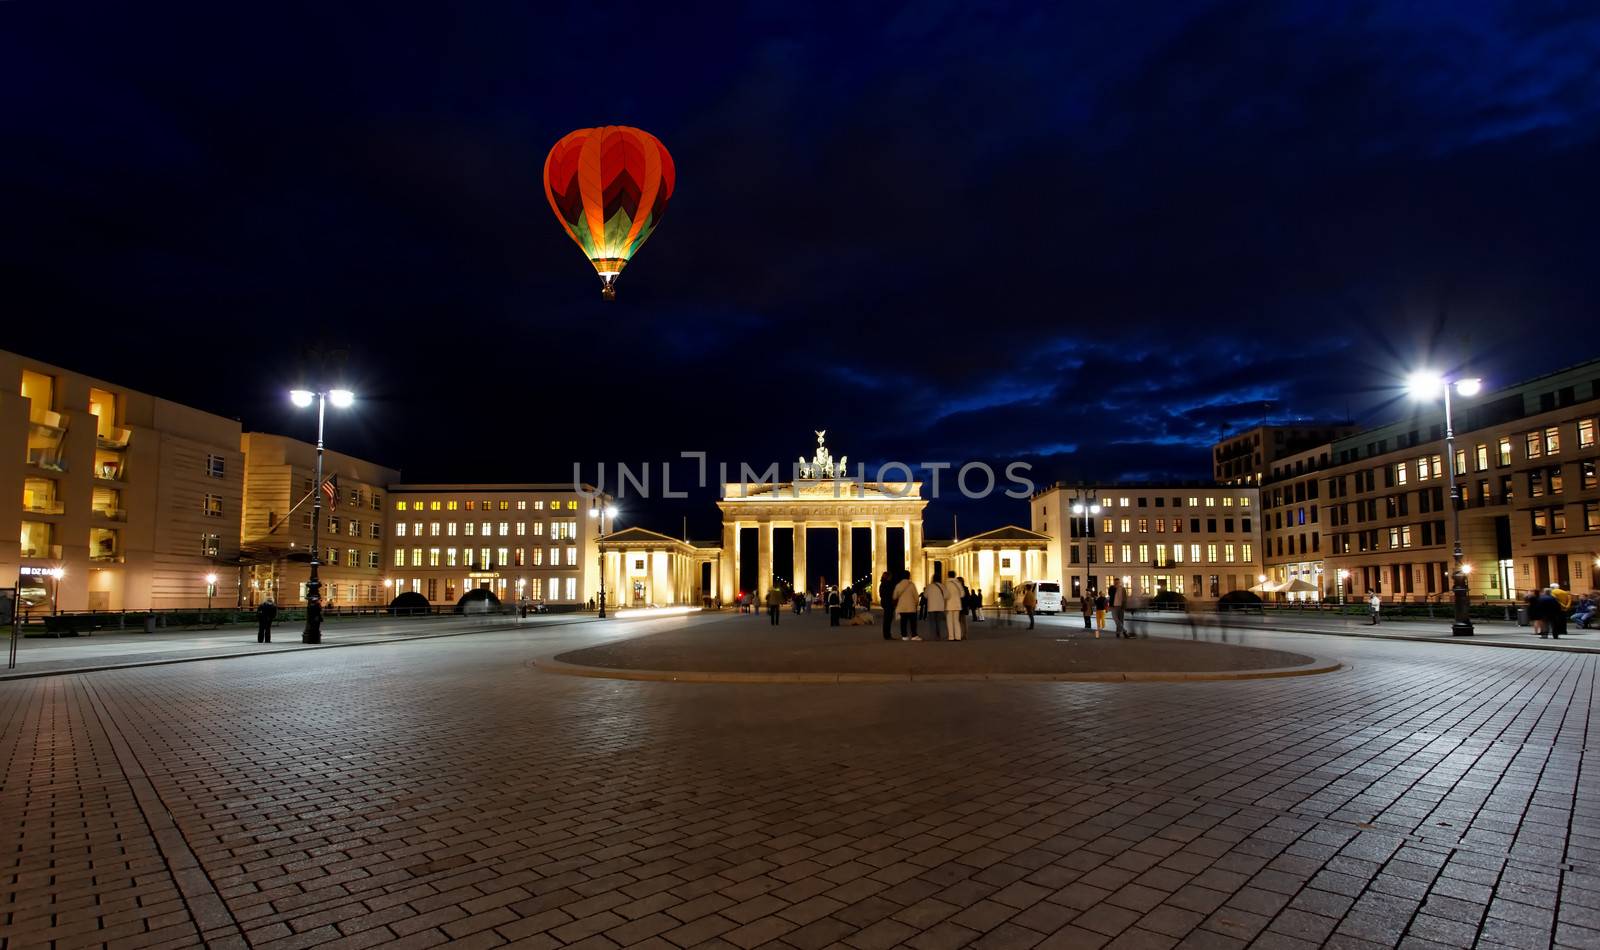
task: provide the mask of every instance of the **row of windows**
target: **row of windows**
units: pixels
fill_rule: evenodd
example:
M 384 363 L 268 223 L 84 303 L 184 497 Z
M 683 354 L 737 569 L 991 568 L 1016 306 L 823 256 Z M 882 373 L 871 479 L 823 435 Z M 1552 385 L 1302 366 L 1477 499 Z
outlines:
M 363 549 L 353 548 L 346 548 L 344 554 L 343 565 L 351 567 L 362 567 L 364 561 L 367 568 L 377 569 L 381 567 L 381 553 L 375 549 L 368 550 L 363 554 Z M 326 558 L 322 563 L 332 566 L 341 566 L 341 552 L 339 548 L 330 546 L 326 550 Z
M 513 532 L 517 536 L 544 536 L 546 522 L 498 522 L 498 532 L 494 521 L 457 523 L 453 522 L 442 523 L 443 535 L 449 537 L 457 536 L 459 527 L 460 534 L 467 537 L 478 536 L 510 536 Z M 573 520 L 549 521 L 551 540 L 571 540 L 577 537 L 577 521 Z M 395 527 L 395 537 L 424 537 L 425 522 L 396 522 Z M 441 536 L 441 522 L 427 522 L 427 536 Z
M 493 568 L 504 567 L 545 566 L 545 548 L 460 548 L 395 548 L 393 556 L 393 567 L 455 567 L 459 566 Z M 548 566 L 578 565 L 578 548 L 574 546 L 549 547 Z
M 342 520 L 337 516 L 329 516 L 326 526 L 328 532 L 336 535 L 341 533 L 341 526 L 349 537 L 362 537 L 362 520 L 353 518 Z M 382 526 L 380 522 L 375 521 L 368 523 L 368 537 L 373 540 L 382 540 Z M 302 516 L 302 526 L 307 530 L 311 529 L 314 513 L 307 511 Z
M 362 488 L 358 486 L 337 490 L 329 506 L 337 508 L 341 495 L 349 507 L 365 507 L 370 505 L 371 510 L 382 511 L 382 500 L 379 492 Z M 303 483 L 302 497 L 309 497 L 315 486 L 313 478 L 306 478 Z
M 1102 533 L 1132 533 L 1136 524 L 1138 533 L 1150 533 L 1153 526 L 1154 533 L 1166 533 L 1169 529 L 1173 533 L 1184 533 L 1184 519 L 1175 517 L 1169 520 L 1162 518 L 1153 519 L 1143 518 L 1134 519 L 1124 518 L 1119 519 L 1105 518 L 1101 520 Z M 1218 529 L 1218 519 L 1208 517 L 1205 521 L 1207 533 L 1216 533 Z M 1235 529 L 1235 518 L 1226 518 L 1222 520 L 1224 533 L 1233 533 Z M 1240 530 L 1246 533 L 1253 531 L 1253 520 L 1247 517 L 1240 520 Z M 1200 533 L 1201 518 L 1189 518 L 1189 533 Z
M 1536 537 L 1541 536 L 1565 534 L 1569 528 L 1564 505 L 1532 509 L 1529 513 L 1531 534 Z M 1587 532 L 1600 532 L 1600 502 L 1590 501 L 1583 503 L 1583 530 Z
M 535 577 L 517 578 L 508 586 L 508 578 L 497 578 L 486 582 L 464 577 L 462 589 L 469 590 L 481 587 L 488 588 L 492 585 L 502 600 L 508 595 L 508 588 L 514 591 L 517 599 L 539 600 L 543 599 L 576 601 L 577 597 L 576 577 Z M 430 602 L 439 602 L 440 578 L 399 579 L 394 586 L 395 594 L 411 591 L 424 594 Z M 445 602 L 455 602 L 457 589 L 455 578 L 442 578 Z M 305 587 L 302 583 L 302 599 Z
M 1153 544 L 1154 561 L 1151 557 L 1152 546 L 1147 544 L 1136 545 L 1137 555 L 1135 559 L 1135 545 L 1129 544 L 1118 545 L 1106 543 L 1097 551 L 1093 545 L 1088 546 L 1087 553 L 1091 563 L 1118 564 L 1153 564 L 1159 566 L 1185 563 L 1186 547 L 1182 544 Z M 1249 543 L 1209 543 L 1204 545 L 1194 544 L 1187 545 L 1187 562 L 1202 563 L 1202 546 L 1204 549 L 1204 563 L 1217 563 L 1220 554 L 1222 563 L 1249 562 L 1253 560 L 1253 545 Z M 1070 564 L 1079 564 L 1079 549 L 1075 544 L 1070 550 Z M 1096 560 L 1097 552 L 1101 557 Z
M 471 511 L 480 510 L 486 512 L 493 510 L 505 511 L 514 510 L 522 511 L 531 510 L 539 511 L 546 510 L 547 502 L 543 500 L 518 500 L 514 502 L 503 500 L 497 502 L 489 500 L 474 500 L 420 501 L 396 500 L 395 511 L 455 511 L 460 510 Z M 579 507 L 577 499 L 565 500 L 552 500 L 548 501 L 548 510 L 554 511 L 559 510 L 576 511 Z

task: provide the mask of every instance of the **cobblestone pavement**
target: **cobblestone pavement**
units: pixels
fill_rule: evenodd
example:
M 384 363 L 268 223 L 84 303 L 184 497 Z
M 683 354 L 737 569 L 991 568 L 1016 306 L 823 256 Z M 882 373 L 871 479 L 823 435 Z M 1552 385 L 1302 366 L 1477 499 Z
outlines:
M 826 947 L 1157 947 L 1600 947 L 1600 784 L 1591 730 L 1599 656 L 1257 632 L 1246 642 L 1342 659 L 1351 669 L 1322 677 L 1224 683 L 1092 684 L 694 685 L 583 679 L 539 674 L 528 659 L 629 633 L 629 624 L 571 626 L 0 683 L 0 825 L 7 843 L 0 936 L 8 946 L 337 946 Z
M 31 636 L 19 639 L 16 669 L 0 668 L 0 680 L 34 675 L 146 663 L 176 662 L 204 658 L 285 652 L 304 649 L 344 647 L 350 644 L 474 632 L 488 627 L 583 622 L 592 618 L 589 614 L 545 614 L 519 620 L 510 616 L 425 617 L 385 619 L 352 619 L 326 623 L 323 628 L 323 643 L 314 648 L 301 643 L 302 622 L 276 624 L 271 644 L 257 644 L 255 626 L 235 625 L 217 628 L 194 628 L 150 634 L 102 631 L 89 636 L 63 638 Z

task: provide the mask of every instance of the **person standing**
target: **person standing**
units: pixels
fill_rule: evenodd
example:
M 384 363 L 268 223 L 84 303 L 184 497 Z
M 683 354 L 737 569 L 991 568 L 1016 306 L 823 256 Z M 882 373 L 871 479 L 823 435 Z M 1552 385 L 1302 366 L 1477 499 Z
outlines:
M 944 594 L 946 635 L 947 639 L 958 641 L 965 638 L 963 608 L 964 588 L 955 576 L 949 575 L 943 583 L 942 589 Z
M 894 610 L 900 621 L 900 640 L 921 640 L 917 630 L 919 591 L 911 579 L 908 571 L 901 570 L 900 579 L 892 591 Z
M 1116 635 L 1120 638 L 1132 638 L 1132 634 L 1126 628 L 1127 588 L 1118 580 L 1110 588 L 1110 600 Z
M 1024 584 L 1022 595 L 1022 607 L 1028 618 L 1028 629 L 1035 629 L 1035 614 L 1038 602 L 1035 583 Z
M 1552 583 L 1549 593 L 1558 605 L 1554 612 L 1553 627 L 1556 637 L 1566 634 L 1567 630 L 1568 617 L 1572 602 L 1572 595 L 1558 583 Z
M 1381 596 L 1379 591 L 1375 590 L 1370 593 L 1369 602 L 1370 617 L 1368 625 L 1378 625 L 1381 609 Z
M 277 609 L 274 601 L 270 595 L 258 606 L 258 643 L 271 643 L 271 627 L 276 615 Z
M 766 596 L 766 602 L 770 625 L 778 626 L 783 596 L 777 587 L 771 587 Z
M 1080 597 L 1080 608 L 1082 616 L 1084 628 L 1087 631 L 1091 629 L 1091 618 L 1094 607 L 1094 599 L 1091 591 L 1085 590 Z
M 1094 599 L 1095 615 L 1095 625 L 1094 634 L 1096 639 L 1100 638 L 1105 626 L 1105 618 L 1108 602 L 1108 600 L 1105 594 L 1097 594 Z
M 1544 627 L 1552 639 L 1559 639 L 1564 630 L 1565 617 L 1558 598 L 1554 595 L 1559 588 L 1553 584 L 1551 588 L 1545 588 L 1539 595 L 1535 605 Z
M 829 590 L 827 602 L 830 626 L 835 627 L 839 626 L 843 610 L 841 593 L 837 589 Z
M 943 581 L 942 565 L 936 565 L 932 579 L 924 589 L 923 593 L 926 604 L 926 614 L 930 631 L 929 641 L 947 640 L 949 634 L 945 626 L 945 589 Z
M 878 589 L 878 596 L 883 615 L 882 632 L 884 640 L 893 640 L 892 626 L 896 612 L 895 585 L 889 571 L 885 570 L 881 576 Z

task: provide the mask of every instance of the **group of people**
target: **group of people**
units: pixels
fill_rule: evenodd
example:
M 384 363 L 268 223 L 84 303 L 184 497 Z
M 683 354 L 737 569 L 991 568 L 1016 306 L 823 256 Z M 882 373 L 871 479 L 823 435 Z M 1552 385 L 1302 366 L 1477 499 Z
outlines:
M 965 640 L 971 621 L 981 620 L 982 595 L 967 585 L 962 577 L 944 574 L 942 565 L 936 565 L 931 581 L 920 591 L 907 570 L 900 570 L 897 577 L 887 570 L 881 574 L 878 591 L 883 613 L 882 634 L 884 640 L 920 641 L 925 640 Z M 927 638 L 920 635 L 918 621 L 926 621 Z M 896 618 L 900 621 L 898 636 L 893 632 Z
M 1092 588 L 1080 596 L 1080 609 L 1085 630 L 1091 630 L 1097 640 L 1104 631 L 1107 611 L 1112 615 L 1115 636 L 1122 638 L 1133 638 L 1137 635 L 1125 621 L 1129 595 L 1127 589 L 1120 582 L 1114 581 L 1103 594 Z M 1032 626 L 1032 610 L 1029 609 L 1030 627 Z
M 1540 638 L 1558 638 L 1567 633 L 1569 621 L 1584 630 L 1595 616 L 1600 605 L 1600 594 L 1592 591 L 1575 599 L 1572 594 L 1556 582 L 1549 587 L 1533 591 L 1525 598 L 1529 621 Z

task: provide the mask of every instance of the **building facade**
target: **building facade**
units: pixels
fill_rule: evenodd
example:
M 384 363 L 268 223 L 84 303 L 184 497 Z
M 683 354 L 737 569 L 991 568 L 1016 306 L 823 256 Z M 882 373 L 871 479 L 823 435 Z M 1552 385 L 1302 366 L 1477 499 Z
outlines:
M 1281 460 L 1318 448 L 1356 431 L 1356 426 L 1346 423 L 1307 423 L 1299 425 L 1263 425 L 1240 432 L 1217 443 L 1212 447 L 1213 477 L 1218 485 L 1259 485 Z
M 244 598 L 247 605 L 256 605 L 270 594 L 278 605 L 304 605 L 309 577 L 313 515 L 319 496 L 315 479 L 315 446 L 297 439 L 261 433 L 244 433 L 239 441 L 244 457 L 244 500 L 241 533 L 245 577 Z M 385 560 L 389 521 L 388 486 L 400 480 L 400 471 L 328 450 L 324 454 L 324 480 L 331 480 L 330 491 L 320 494 L 321 510 L 319 573 L 325 609 L 386 604 L 393 596 L 383 582 L 388 577 Z
M 1258 488 L 1244 486 L 1121 483 L 1075 486 L 1058 483 L 1035 493 L 1030 501 L 1032 531 L 1049 538 L 1048 553 L 1042 566 L 1043 578 L 1062 582 L 1063 597 L 1076 601 L 1083 589 L 1103 592 L 1115 578 L 1137 596 L 1153 596 L 1169 591 L 1191 600 L 1210 600 L 1257 585 L 1260 572 Z M 1074 514 L 1073 506 L 1081 505 L 1087 510 Z
M 579 491 L 570 484 L 459 484 L 395 484 L 388 487 L 389 522 L 385 572 L 394 596 L 407 591 L 423 594 L 432 605 L 453 605 L 471 589 L 487 590 L 504 603 L 524 598 L 566 608 L 586 604 L 597 596 L 599 575 L 597 537 L 601 519 L 590 514 L 608 504 L 608 496 Z
M 235 600 L 243 481 L 240 423 L 9 352 L 0 353 L 0 509 L 18 528 L 0 538 L 0 577 L 19 579 L 20 597 L 35 609 L 120 611 L 204 607 L 210 598 L 230 605 Z
M 721 549 L 716 545 L 677 539 L 639 527 L 631 527 L 607 534 L 597 542 L 603 566 L 602 577 L 607 606 L 620 607 L 697 606 L 714 605 L 721 596 L 719 589 Z
M 965 538 L 947 542 L 927 542 L 924 547 L 925 576 L 931 579 L 937 566 L 947 575 L 962 578 L 968 588 L 980 594 L 985 605 L 994 605 L 1025 583 L 1044 580 L 1059 580 L 1048 574 L 1050 537 L 1015 525 L 1008 525 Z
M 1325 470 L 1331 466 L 1332 448 L 1325 444 L 1275 460 L 1260 481 L 1261 505 L 1261 554 L 1267 583 L 1276 589 L 1294 588 L 1285 594 L 1286 599 L 1315 601 L 1333 588 L 1334 579 L 1325 571 L 1321 509 Z

